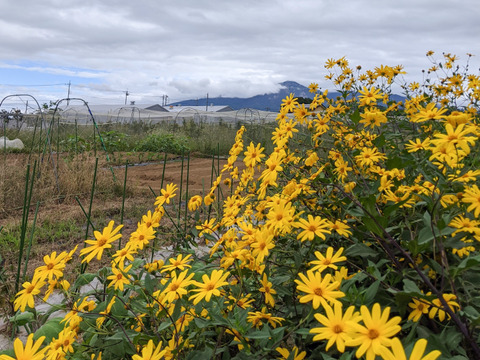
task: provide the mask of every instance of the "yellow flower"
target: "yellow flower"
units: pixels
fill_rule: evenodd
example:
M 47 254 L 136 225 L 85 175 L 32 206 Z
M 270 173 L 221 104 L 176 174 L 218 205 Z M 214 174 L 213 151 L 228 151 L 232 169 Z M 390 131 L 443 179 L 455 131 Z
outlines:
M 176 196 L 175 192 L 177 189 L 177 185 L 170 183 L 171 184 L 167 184 L 166 189 L 161 189 L 161 195 L 157 197 L 155 202 L 154 205 L 156 206 L 158 205 L 169 204 L 171 199 Z
M 307 87 L 309 88 L 309 92 L 314 93 L 316 93 L 318 90 L 319 85 L 316 83 L 312 83 Z
M 179 254 L 176 259 L 169 259 L 169 265 L 165 265 L 161 271 L 162 273 L 168 271 L 172 271 L 176 269 L 182 271 L 187 268 L 191 268 L 191 265 L 188 265 L 189 262 L 193 261 L 191 253 L 183 258 L 183 254 Z
M 430 144 L 430 140 L 431 139 L 427 138 L 423 141 L 422 141 L 418 138 L 414 140 L 416 141 L 410 140 L 408 144 L 405 145 L 405 147 L 409 153 L 415 152 L 421 150 L 426 150 Z
M 408 304 L 409 307 L 413 309 L 409 315 L 407 320 L 411 320 L 415 322 L 419 321 L 420 317 L 424 314 L 428 314 L 430 306 L 425 300 L 422 300 L 412 299 L 412 302 Z
M 428 120 L 436 120 L 444 118 L 444 114 L 447 110 L 442 108 L 438 109 L 435 103 L 429 103 L 426 108 L 420 108 L 418 113 L 414 115 L 411 119 L 411 121 L 416 123 L 423 122 L 424 122 Z
M 16 312 L 19 308 L 23 312 L 27 306 L 34 309 L 34 296 L 40 293 L 40 289 L 45 285 L 45 281 L 40 278 L 33 278 L 31 282 L 25 282 L 21 285 L 24 289 L 19 291 L 16 295 L 16 298 L 14 302 L 14 309 Z
M 45 265 L 38 267 L 35 271 L 34 277 L 38 277 L 43 280 L 49 278 L 47 279 L 52 280 L 54 276 L 58 279 L 63 276 L 63 271 L 65 267 L 65 256 L 68 255 L 64 252 L 57 257 L 55 250 L 51 255 L 47 255 L 43 258 Z
M 447 319 L 450 319 L 450 315 L 446 313 L 440 299 L 436 299 L 432 300 L 432 306 L 429 312 L 429 318 L 433 319 L 438 312 L 438 317 L 440 321 L 444 321 L 447 315 Z M 450 309 L 454 312 L 456 308 L 460 308 L 460 305 L 455 301 L 456 299 L 456 295 L 452 294 L 442 294 L 443 297 Z
M 318 154 L 316 152 L 312 152 L 305 161 L 305 166 L 309 166 L 310 167 L 314 165 L 319 159 Z
M 339 180 L 343 182 L 347 176 L 349 171 L 352 171 L 352 167 L 350 167 L 348 161 L 345 161 L 341 158 L 335 161 L 335 167 L 333 171 L 337 176 L 338 176 Z
M 152 212 L 149 210 L 146 215 L 144 215 L 143 214 L 141 223 L 138 223 L 137 226 L 140 226 L 140 224 L 144 224 L 146 225 L 144 226 L 156 228 L 154 227 L 159 227 L 160 224 L 159 223 L 160 218 L 154 211 L 153 215 Z
M 384 357 L 388 355 L 388 348 L 392 343 L 391 337 L 398 333 L 401 329 L 400 323 L 401 317 L 397 316 L 389 320 L 390 310 L 389 306 L 382 311 L 379 303 L 374 303 L 371 314 L 366 305 L 362 305 L 360 311 L 364 325 L 356 324 L 352 324 L 357 333 L 352 336 L 352 340 L 346 341 L 346 346 L 358 346 L 356 353 L 357 359 L 366 354 L 366 360 L 374 360 L 377 355 Z
M 472 186 L 465 189 L 463 196 L 460 200 L 464 203 L 470 204 L 467 209 L 467 211 L 474 211 L 474 215 L 477 219 L 480 214 L 480 190 L 477 185 L 472 185 Z
M 385 113 L 375 108 L 374 108 L 367 110 L 359 116 L 361 116 L 362 120 L 358 121 L 366 126 L 364 127 L 372 127 L 370 128 L 378 127 L 382 124 L 387 123 L 387 118 L 385 115 Z
M 210 206 L 215 200 L 215 196 L 214 193 L 211 192 L 205 196 L 204 201 L 204 202 L 206 206 Z
M 89 254 L 83 258 L 82 263 L 86 262 L 88 263 L 96 256 L 99 261 L 102 256 L 104 250 L 112 247 L 111 243 L 118 239 L 123 235 L 117 234 L 124 225 L 120 225 L 113 229 L 114 221 L 110 221 L 107 227 L 106 226 L 101 234 L 99 231 L 94 231 L 94 235 L 97 240 L 86 240 L 85 243 L 90 245 L 92 245 L 81 250 L 80 255 L 84 255 Z
M 121 264 L 123 265 L 126 260 L 128 260 L 132 262 L 134 259 L 133 255 L 137 253 L 137 250 L 132 247 L 130 243 L 127 243 L 125 247 L 121 249 L 116 251 L 116 252 L 112 257 L 112 263 L 115 264 Z
M 346 238 L 348 238 L 352 233 L 349 229 L 351 228 L 343 221 L 337 220 L 334 222 L 330 222 L 330 226 L 331 230 Z
M 256 258 L 259 263 L 263 262 L 264 258 L 269 255 L 269 251 L 276 246 L 273 240 L 273 235 L 266 229 L 264 230 L 257 230 L 257 231 L 254 237 L 254 242 L 250 246 L 252 249 L 252 255 Z
M 149 273 L 160 270 L 164 265 L 164 261 L 160 259 L 158 260 L 156 260 L 150 263 L 145 264 L 144 267 Z
M 454 128 L 450 123 L 446 123 L 445 126 L 446 134 L 434 134 L 435 139 L 431 140 L 431 143 L 437 147 L 441 147 L 445 144 L 450 151 L 456 151 L 457 148 L 461 149 L 465 154 L 470 154 L 470 146 L 475 144 L 476 137 L 466 135 L 472 133 L 472 128 L 470 127 L 465 128 L 465 124 L 461 124 Z
M 367 87 L 363 87 L 363 89 L 358 91 L 361 95 L 362 94 L 359 98 L 360 106 L 370 105 L 371 104 L 375 105 L 378 99 L 380 99 L 384 96 L 381 94 L 379 89 L 375 89 L 375 87 L 371 87 L 369 90 Z
M 266 156 L 262 153 L 264 150 L 260 143 L 255 146 L 252 141 L 243 155 L 245 155 L 244 162 L 247 167 L 254 167 L 257 163 L 261 163 L 262 159 Z
M 436 360 L 441 354 L 441 352 L 437 350 L 432 351 L 425 355 L 424 354 L 427 344 L 427 339 L 418 339 L 415 344 L 408 360 Z M 383 358 L 386 360 L 407 360 L 406 356 L 405 351 L 401 342 L 398 338 L 393 338 L 391 345 L 392 353 L 388 349 Z
M 140 249 L 141 250 L 148 245 L 150 240 L 154 239 L 156 231 L 153 227 L 148 227 L 143 223 L 137 227 L 136 231 L 131 234 L 128 243 L 132 250 Z
M 282 100 L 282 102 L 281 107 L 287 111 L 288 112 L 294 111 L 293 110 L 298 103 L 297 98 L 294 98 L 294 96 L 291 92 L 286 98 Z
M 44 354 L 48 347 L 40 348 L 46 336 L 40 336 L 34 343 L 33 339 L 34 335 L 32 332 L 28 337 L 24 347 L 22 342 L 19 338 L 15 338 L 14 345 L 15 359 L 7 355 L 0 355 L 0 360 L 13 360 L 17 359 L 26 360 L 40 360 L 44 359 Z
M 129 278 L 128 271 L 133 267 L 130 264 L 127 268 L 123 269 L 123 264 L 120 264 L 122 265 L 118 268 L 114 266 L 112 268 L 112 272 L 113 274 L 107 277 L 107 280 L 111 280 L 110 285 L 109 283 L 108 287 L 114 286 L 115 290 L 119 289 L 121 291 L 125 290 L 124 289 L 124 285 L 126 285 L 130 284 L 130 280 Z
M 302 229 L 304 230 L 297 235 L 297 239 L 301 240 L 302 242 L 306 240 L 313 241 L 316 235 L 317 236 L 324 240 L 326 239 L 325 234 L 329 234 L 332 232 L 328 229 L 329 225 L 328 220 L 323 219 L 318 216 L 314 217 L 310 214 L 308 214 L 308 220 L 301 218 L 293 225 L 298 228 Z
M 272 287 L 272 283 L 268 281 L 267 275 L 264 272 L 261 282 L 262 286 L 259 290 L 259 291 L 264 293 L 265 295 L 265 303 L 269 304 L 273 308 L 275 304 L 272 294 L 276 294 L 276 292 Z
M 321 305 L 325 308 L 330 305 L 327 303 L 335 303 L 339 301 L 336 299 L 346 295 L 342 292 L 336 290 L 339 283 L 337 281 L 331 282 L 332 278 L 330 274 L 327 274 L 322 280 L 320 272 L 314 272 L 308 269 L 306 277 L 303 273 L 299 273 L 301 280 L 295 279 L 297 286 L 297 290 L 308 294 L 300 297 L 300 303 L 306 303 L 312 301 L 313 308 L 316 309 Z
M 186 287 L 193 283 L 192 278 L 195 275 L 192 273 L 187 276 L 188 270 L 184 270 L 186 271 L 181 272 L 177 278 L 176 273 L 172 273 L 172 278 L 166 287 L 162 292 L 162 303 L 167 303 L 165 302 L 173 303 L 173 301 L 187 294 Z
M 197 228 L 195 229 L 200 230 L 199 237 L 203 236 L 205 234 L 211 234 L 216 230 L 217 226 L 216 224 L 215 226 L 216 218 L 213 218 L 209 220 L 205 220 L 204 224 L 198 225 L 195 227 Z
M 315 271 L 323 272 L 325 269 L 330 268 L 334 270 L 338 270 L 338 266 L 334 264 L 336 263 L 348 260 L 345 256 L 341 256 L 344 249 L 342 246 L 334 255 L 333 252 L 334 251 L 333 247 L 329 247 L 326 252 L 325 256 L 318 251 L 315 251 L 315 255 L 318 260 L 312 261 L 308 265 L 316 265 L 310 270 Z
M 263 307 L 261 311 L 252 312 L 248 312 L 247 321 L 257 328 L 258 328 L 263 324 L 262 320 L 266 320 L 274 329 L 277 325 L 281 325 L 281 322 L 285 320 L 284 319 L 279 317 L 275 317 L 271 314 L 266 312 L 266 307 Z
M 199 195 L 195 195 L 189 200 L 188 204 L 188 208 L 190 211 L 194 211 L 198 209 L 201 205 L 203 200 L 201 196 Z
M 299 349 L 295 346 L 294 346 L 291 353 L 288 349 L 285 348 L 277 347 L 276 350 L 278 352 L 283 356 L 279 359 L 282 359 L 303 360 L 307 354 L 306 351 L 301 351 L 303 352 L 298 353 Z M 293 359 L 291 356 L 292 351 L 293 353 Z
M 326 347 L 327 352 L 333 344 L 336 344 L 337 350 L 342 353 L 345 351 L 345 342 L 351 339 L 352 334 L 354 331 L 352 324 L 358 323 L 361 319 L 359 312 L 356 312 L 354 306 L 350 306 L 343 314 L 341 303 L 336 302 L 333 309 L 329 306 L 325 307 L 326 315 L 318 314 L 314 314 L 317 321 L 323 325 L 322 327 L 316 327 L 310 330 L 311 334 L 318 334 L 313 337 L 313 341 L 328 340 Z
M 193 300 L 194 305 L 198 304 L 204 297 L 207 302 L 209 302 L 212 296 L 220 296 L 220 292 L 219 288 L 225 285 L 229 285 L 226 279 L 230 274 L 229 272 L 224 273 L 223 270 L 213 270 L 210 277 L 205 274 L 202 277 L 203 282 L 199 282 L 195 281 L 193 282 L 197 289 L 191 290 L 198 293 L 189 297 L 189 300 Z
M 375 148 L 369 148 L 365 147 L 361 150 L 360 154 L 355 156 L 357 163 L 360 167 L 367 167 L 373 165 L 381 160 L 387 158 Z
M 166 350 L 161 350 L 162 342 L 160 341 L 157 346 L 154 345 L 153 340 L 149 340 L 148 344 L 142 348 L 142 351 L 141 355 L 136 354 L 132 356 L 132 360 L 159 360 L 163 358 L 166 352 Z

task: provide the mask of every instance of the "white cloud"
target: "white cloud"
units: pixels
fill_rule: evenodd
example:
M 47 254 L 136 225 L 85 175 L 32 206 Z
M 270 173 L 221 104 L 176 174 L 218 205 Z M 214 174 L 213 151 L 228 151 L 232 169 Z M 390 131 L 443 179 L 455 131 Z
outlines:
M 249 0 L 240 2 L 183 0 L 138 0 L 132 3 L 119 0 L 14 1 L 0 0 L 2 7 L 0 54 L 1 67 L 22 70 L 22 62 L 30 63 L 23 70 L 52 75 L 52 83 L 56 76 L 74 76 L 72 92 L 101 101 L 123 101 L 122 93 L 128 89 L 132 98 L 149 100 L 167 93 L 172 100 L 204 96 L 207 92 L 214 96 L 248 96 L 278 90 L 278 81 L 293 80 L 305 84 L 316 80 L 324 89 L 333 87 L 323 79 L 326 72 L 322 67 L 326 59 L 346 56 L 353 65 L 361 65 L 365 69 L 384 64 L 392 65 L 403 64 L 408 74 L 407 79 L 421 78 L 421 70 L 431 66 L 425 57 L 426 50 L 452 52 L 464 59 L 467 52 L 477 55 L 473 60 L 473 68 L 478 70 L 480 53 L 477 36 L 480 32 L 480 9 L 475 0 L 455 1 L 445 0 L 407 1 L 395 2 L 375 0 Z

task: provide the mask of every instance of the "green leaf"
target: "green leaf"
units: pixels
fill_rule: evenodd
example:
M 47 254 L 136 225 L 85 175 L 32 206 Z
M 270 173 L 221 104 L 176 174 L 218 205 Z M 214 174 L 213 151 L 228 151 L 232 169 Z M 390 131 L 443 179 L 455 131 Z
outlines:
M 74 284 L 74 287 L 78 289 L 80 287 L 86 285 L 90 283 L 94 280 L 97 275 L 95 274 L 88 273 L 84 274 L 81 274 L 77 279 Z
M 358 124 L 361 119 L 361 117 L 358 109 L 357 109 L 350 115 L 350 119 L 351 119 L 353 123 Z
M 18 326 L 22 326 L 28 323 L 34 319 L 34 315 L 33 313 L 28 311 L 28 312 L 19 313 L 9 318 L 10 322 L 11 322 Z
M 366 258 L 371 257 L 375 257 L 378 255 L 377 252 L 363 243 L 358 243 L 351 246 L 345 250 L 345 255 L 347 258 L 360 256 Z
M 145 278 L 145 290 L 150 294 L 152 294 L 154 292 L 155 286 L 157 283 L 154 278 L 152 278 L 151 274 L 147 272 L 146 271 Z
M 187 359 L 192 360 L 196 360 L 213 359 L 213 349 L 209 348 L 205 348 L 204 350 L 199 350 L 191 352 L 187 358 Z
M 60 324 L 60 322 L 64 319 L 61 317 L 58 318 L 54 318 L 48 321 L 35 332 L 34 339 L 35 340 L 42 336 L 45 336 L 44 344 L 50 343 L 52 339 L 58 337 L 58 334 L 63 330 L 64 326 L 64 323 Z
M 480 255 L 476 255 L 476 256 L 469 257 L 460 262 L 460 263 L 456 268 L 452 269 L 453 275 L 454 276 L 456 276 L 462 272 L 471 268 L 479 265 L 480 263 Z
M 312 333 L 310 333 L 310 329 L 308 328 L 300 328 L 294 332 L 301 335 L 312 335 Z
M 408 279 L 404 279 L 403 281 L 404 285 L 404 289 L 403 287 L 404 292 L 408 294 L 412 294 L 416 295 L 419 294 L 421 295 L 422 293 L 420 289 L 418 287 L 416 283 Z
M 375 299 L 379 289 L 380 283 L 380 281 L 378 280 L 368 287 L 368 288 L 365 292 L 364 304 L 367 305 L 368 305 L 372 304 Z

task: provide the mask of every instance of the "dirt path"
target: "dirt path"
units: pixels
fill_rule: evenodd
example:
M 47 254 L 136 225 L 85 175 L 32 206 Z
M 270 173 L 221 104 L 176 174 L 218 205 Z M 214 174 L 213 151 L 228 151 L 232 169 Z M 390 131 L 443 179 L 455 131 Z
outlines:
M 188 174 L 188 188 L 189 194 L 199 194 L 209 190 L 211 182 L 212 166 L 212 159 L 204 158 L 191 158 L 189 164 L 187 172 L 187 161 L 185 160 L 183 164 L 183 191 L 186 191 L 187 179 Z M 158 195 L 162 183 L 163 163 L 156 163 L 137 166 L 129 166 L 127 173 L 127 180 L 129 184 L 141 189 L 148 189 L 149 185 Z M 179 186 L 182 178 L 182 163 L 180 160 L 168 161 L 165 167 L 165 175 L 163 183 L 164 188 L 169 183 L 173 183 Z M 117 177 L 124 178 L 124 167 L 116 170 Z M 220 160 L 220 169 L 226 164 L 226 160 Z M 217 166 L 217 160 L 215 160 L 215 171 L 218 171 Z M 214 179 L 217 177 L 214 173 Z

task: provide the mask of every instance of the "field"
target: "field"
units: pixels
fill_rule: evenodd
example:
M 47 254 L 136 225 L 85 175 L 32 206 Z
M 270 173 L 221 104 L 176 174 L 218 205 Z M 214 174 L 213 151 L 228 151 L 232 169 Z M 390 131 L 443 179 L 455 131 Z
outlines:
M 46 141 L 22 134 L 35 150 L 46 144 L 49 151 L 4 155 L 2 222 L 0 250 L 4 261 L 0 277 L 9 332 L 20 337 L 6 354 L 19 357 L 23 350 L 40 358 L 118 359 L 127 358 L 248 360 L 253 359 L 339 359 L 480 360 L 480 126 L 480 77 L 457 64 L 458 57 L 446 54 L 438 61 L 428 52 L 434 76 L 423 84 L 401 82 L 402 66 L 382 66 L 362 73 L 351 68 L 346 58 L 327 60 L 325 67 L 341 96 L 331 100 L 314 82 L 309 88 L 315 98 L 305 106 L 291 93 L 283 102 L 275 123 L 237 125 L 184 123 L 157 129 L 134 123 L 88 132 L 57 121 Z M 403 88 L 406 100 L 400 103 L 392 97 L 393 83 Z

